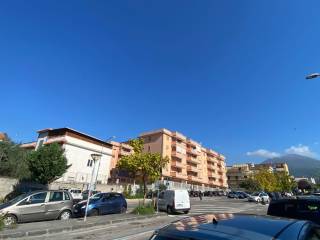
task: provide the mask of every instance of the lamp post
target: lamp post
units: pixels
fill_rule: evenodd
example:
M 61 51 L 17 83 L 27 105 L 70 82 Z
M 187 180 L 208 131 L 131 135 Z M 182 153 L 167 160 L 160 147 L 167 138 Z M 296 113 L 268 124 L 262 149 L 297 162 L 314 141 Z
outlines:
M 96 163 L 98 160 L 100 165 L 100 163 L 99 159 L 100 160 L 102 155 L 101 154 L 97 154 L 93 153 L 92 155 L 91 153 L 91 156 L 94 162 L 94 165 L 91 176 L 89 188 L 88 197 L 86 205 L 84 220 L 85 222 L 87 218 L 87 213 L 89 204 L 90 196 L 91 198 L 92 188 L 94 175 L 95 173 Z
M 97 173 L 95 181 L 95 185 L 94 186 L 96 191 L 96 187 L 98 175 L 100 167 L 100 162 L 102 161 L 99 161 L 98 170 L 97 168 Z M 108 144 L 111 140 L 116 138 L 116 136 L 112 136 L 107 139 L 106 140 L 106 141 Z M 101 156 L 103 156 L 103 144 L 102 142 L 101 149 Z

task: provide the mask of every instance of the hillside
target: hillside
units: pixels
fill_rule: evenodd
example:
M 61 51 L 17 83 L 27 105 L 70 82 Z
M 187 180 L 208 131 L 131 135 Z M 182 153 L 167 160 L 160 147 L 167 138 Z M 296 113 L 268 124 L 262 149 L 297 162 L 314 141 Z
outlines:
M 316 177 L 320 175 L 320 161 L 316 159 L 299 155 L 293 154 L 288 154 L 290 155 L 286 155 L 279 157 L 268 159 L 262 162 L 263 163 L 278 163 L 285 162 L 287 163 L 289 168 L 290 174 L 296 177 Z

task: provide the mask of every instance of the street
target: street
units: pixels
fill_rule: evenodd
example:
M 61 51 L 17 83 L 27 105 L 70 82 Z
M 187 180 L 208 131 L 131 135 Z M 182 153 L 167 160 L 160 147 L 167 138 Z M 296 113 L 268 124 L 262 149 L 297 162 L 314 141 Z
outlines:
M 151 220 L 150 219 L 112 224 L 110 225 L 93 227 L 85 229 L 81 229 L 74 231 L 51 234 L 39 236 L 31 236 L 23 239 L 59 239 L 63 238 L 64 240 L 79 239 L 103 239 L 126 240 L 140 240 L 147 239 L 152 235 L 153 231 L 175 220 L 185 217 L 185 214 L 173 214 L 175 215 L 160 216 Z M 250 203 L 246 200 L 236 199 L 228 199 L 225 197 L 214 197 L 210 198 L 205 198 L 201 201 L 197 198 L 191 199 L 191 203 L 192 209 L 188 215 L 207 213 L 238 213 L 261 214 L 266 214 L 268 205 L 263 205 L 254 203 Z M 135 207 L 129 204 L 130 208 Z

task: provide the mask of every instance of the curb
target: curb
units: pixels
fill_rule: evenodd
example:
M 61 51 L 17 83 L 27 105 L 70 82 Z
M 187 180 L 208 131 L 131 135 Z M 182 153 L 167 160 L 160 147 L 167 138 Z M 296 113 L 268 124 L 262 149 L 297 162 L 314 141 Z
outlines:
M 146 216 L 141 216 L 126 218 L 110 220 L 104 222 L 100 222 L 83 224 L 76 225 L 68 227 L 64 226 L 58 228 L 50 229 L 49 228 L 40 230 L 36 230 L 21 232 L 15 232 L 11 233 L 3 234 L 0 233 L 0 239 L 18 238 L 34 236 L 38 236 L 43 235 L 55 233 L 66 232 L 68 232 L 81 229 L 90 228 L 96 226 L 110 225 L 116 223 L 124 222 L 128 222 L 136 220 L 141 220 L 149 218 L 154 218 L 164 216 L 166 216 L 166 214 L 156 214 L 158 215 Z

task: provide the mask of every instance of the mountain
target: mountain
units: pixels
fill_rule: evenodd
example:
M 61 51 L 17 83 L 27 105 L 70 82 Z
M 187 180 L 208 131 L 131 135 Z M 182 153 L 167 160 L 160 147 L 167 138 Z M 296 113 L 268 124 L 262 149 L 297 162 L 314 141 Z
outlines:
M 290 175 L 292 175 L 296 177 L 318 177 L 320 174 L 320 161 L 316 159 L 304 156 L 293 154 L 289 154 L 279 157 L 272 158 L 264 161 L 261 163 L 284 163 L 284 162 L 288 164 L 289 170 Z

